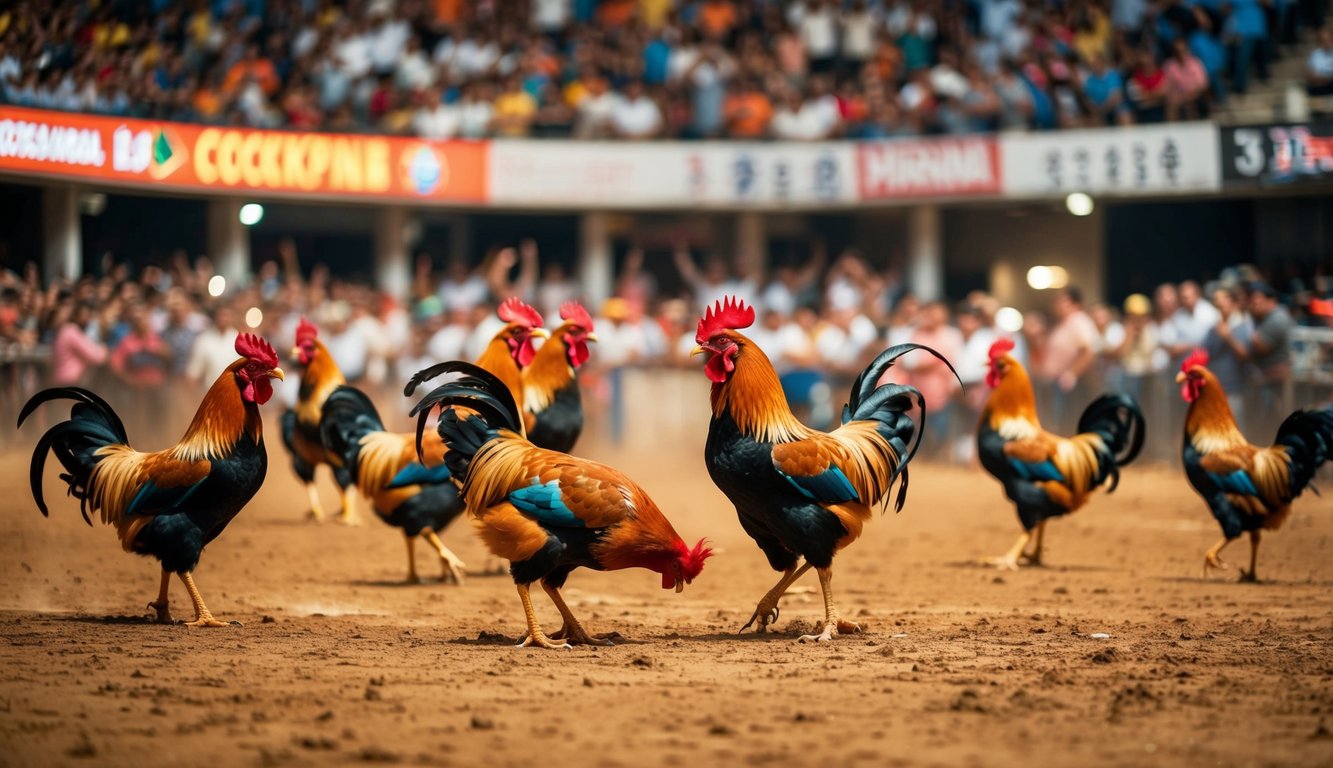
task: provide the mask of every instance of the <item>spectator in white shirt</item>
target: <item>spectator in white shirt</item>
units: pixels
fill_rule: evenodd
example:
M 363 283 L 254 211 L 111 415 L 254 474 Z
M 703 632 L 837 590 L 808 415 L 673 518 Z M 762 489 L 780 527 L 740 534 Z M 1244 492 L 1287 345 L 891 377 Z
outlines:
M 236 317 L 230 306 L 220 304 L 213 312 L 212 325 L 196 336 L 191 349 L 189 360 L 185 368 L 185 376 L 194 385 L 202 387 L 210 386 L 220 371 L 224 370 L 236 359 L 235 342 L 238 332 L 235 325 Z
M 460 133 L 462 113 L 459 108 L 446 102 L 446 94 L 442 91 L 436 104 L 419 108 L 413 118 L 413 127 L 417 135 L 423 138 L 437 140 L 452 139 Z
M 1173 358 L 1180 358 L 1202 344 L 1209 330 L 1216 326 L 1221 318 L 1220 313 L 1206 299 L 1202 298 L 1199 285 L 1193 281 L 1185 281 L 1180 284 L 1178 292 L 1180 307 L 1171 317 L 1171 322 L 1176 326 L 1176 336 L 1170 351 Z
M 829 138 L 837 128 L 836 113 L 831 116 L 825 106 L 812 98 L 807 98 L 798 91 L 790 89 L 785 95 L 781 104 L 775 111 L 770 125 L 774 137 L 780 140 L 797 141 L 817 141 Z
M 610 114 L 610 127 L 617 138 L 642 140 L 656 137 L 661 131 L 663 124 L 663 116 L 657 104 L 645 94 L 642 81 L 636 79 L 628 82 L 623 96 L 615 101 Z
M 838 12 L 831 0 L 807 0 L 807 2 L 793 8 L 792 14 L 799 15 L 799 21 L 796 25 L 799 29 L 808 54 L 812 73 L 830 72 L 835 68 L 838 52 Z
M 415 36 L 408 38 L 405 47 L 402 51 L 397 62 L 396 75 L 396 83 L 398 87 L 406 90 L 413 91 L 429 88 L 434 84 L 436 72 L 433 64 L 430 59 L 421 48 L 419 39 Z
M 873 56 L 876 48 L 876 39 L 882 25 L 876 12 L 866 7 L 865 0 L 854 0 L 851 9 L 841 16 L 841 58 L 846 69 L 852 72 L 859 72 L 861 66 Z
M 474 139 L 486 137 L 490 133 L 493 121 L 494 111 L 490 98 L 489 87 L 485 82 L 473 81 L 465 85 L 459 105 L 459 135 L 464 138 Z

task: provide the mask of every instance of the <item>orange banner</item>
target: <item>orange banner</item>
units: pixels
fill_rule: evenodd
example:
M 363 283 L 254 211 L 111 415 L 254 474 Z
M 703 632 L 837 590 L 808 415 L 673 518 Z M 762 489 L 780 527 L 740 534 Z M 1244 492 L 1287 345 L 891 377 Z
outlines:
M 275 131 L 125 119 L 0 106 L 0 171 L 111 183 L 268 196 L 381 199 L 426 203 L 475 203 L 487 200 L 487 142 L 437 142 L 410 138 Z

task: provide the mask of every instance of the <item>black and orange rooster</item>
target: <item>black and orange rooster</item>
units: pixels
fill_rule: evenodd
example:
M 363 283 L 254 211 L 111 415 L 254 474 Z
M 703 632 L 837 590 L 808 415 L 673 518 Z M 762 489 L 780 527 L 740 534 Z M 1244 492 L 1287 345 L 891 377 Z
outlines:
M 1242 581 L 1256 581 L 1257 553 L 1263 530 L 1277 530 L 1291 513 L 1291 503 L 1309 486 L 1316 470 L 1333 456 L 1333 407 L 1310 411 L 1298 410 L 1285 419 L 1278 430 L 1273 446 L 1261 447 L 1249 444 L 1239 430 L 1221 383 L 1207 367 L 1208 354 L 1200 349 L 1186 358 L 1176 379 L 1181 385 L 1182 398 L 1188 403 L 1182 451 L 1186 474 L 1191 486 L 1199 493 L 1222 528 L 1224 538 L 1206 552 L 1203 571 L 1206 578 L 1210 568 L 1226 568 L 1219 555 L 1225 546 L 1248 531 L 1251 545 L 1250 568 L 1240 572 Z
M 338 520 L 345 524 L 356 524 L 357 520 L 354 504 L 355 480 L 345 468 L 333 462 L 330 454 L 323 446 L 320 436 L 320 421 L 325 401 L 336 388 L 345 384 L 345 378 L 327 349 L 319 339 L 316 326 L 303 317 L 297 327 L 295 347 L 291 353 L 299 365 L 300 379 L 299 399 L 295 408 L 284 411 L 280 423 L 283 442 L 291 454 L 293 469 L 306 486 L 310 505 L 309 518 L 321 523 L 325 518 L 315 484 L 315 470 L 322 464 L 328 464 L 340 489 L 342 504 Z
M 284 378 L 276 353 L 264 339 L 251 334 L 241 334 L 234 345 L 241 358 L 227 368 L 210 388 L 180 443 L 166 450 L 146 454 L 130 448 L 124 425 L 111 407 L 95 393 L 76 387 L 47 389 L 33 396 L 19 414 L 19 426 L 41 404 L 55 400 L 75 400 L 70 419 L 54 426 L 40 438 L 33 455 L 30 478 L 32 494 L 43 516 L 49 513 L 40 488 L 48 451 L 56 456 L 66 471 L 60 475 L 79 502 L 84 519 L 91 525 L 90 513 L 99 513 L 103 523 L 114 525 L 125 551 L 157 558 L 162 566 L 159 596 L 149 607 L 155 609 L 158 623 L 173 623 L 168 600 L 170 574 L 177 573 L 194 602 L 195 618 L 189 626 L 214 627 L 227 625 L 211 616 L 191 576 L 204 547 L 216 538 L 261 487 L 268 467 L 259 408 L 274 393 L 270 378 Z
M 769 358 L 754 342 L 737 331 L 754 323 L 754 309 L 730 298 L 707 310 L 697 326 L 695 354 L 707 354 L 705 373 L 712 383 L 712 415 L 704 456 L 712 480 L 735 505 L 743 529 L 755 540 L 773 568 L 784 575 L 761 600 L 742 631 L 756 622 L 761 633 L 778 617 L 778 599 L 810 567 L 817 569 L 826 607 L 821 633 L 802 636 L 801 641 L 830 641 L 836 633 L 860 632 L 858 624 L 840 619 L 831 593 L 833 555 L 857 539 L 874 506 L 887 498 L 895 481 L 902 477 L 895 508 L 903 508 L 916 427 L 907 412 L 916 404 L 925 410 L 925 402 L 915 387 L 876 383 L 899 356 L 920 348 L 949 363 L 932 349 L 916 344 L 899 345 L 883 352 L 855 379 L 840 428 L 830 433 L 818 432 L 799 422 L 791 412 Z
M 989 562 L 1003 569 L 1017 569 L 1021 560 L 1032 565 L 1040 565 L 1046 521 L 1082 508 L 1094 490 L 1110 480 L 1107 493 L 1114 491 L 1119 481 L 1119 468 L 1127 465 L 1140 453 L 1144 438 L 1144 418 L 1135 400 L 1127 394 L 1105 394 L 1089 405 L 1080 417 L 1075 437 L 1063 438 L 1041 429 L 1031 382 L 1024 367 L 1008 353 L 1015 347 L 1011 339 L 1000 339 L 991 346 L 986 384 L 992 389 L 980 420 L 978 430 L 978 457 L 983 467 L 1003 484 L 1007 497 L 1015 504 L 1023 532 L 1014 546 L 1004 555 Z M 1035 531 L 1036 542 L 1031 553 L 1025 551 Z
M 323 443 L 333 456 L 334 465 L 350 472 L 360 492 L 369 499 L 374 510 L 385 523 L 402 529 L 406 539 L 408 559 L 408 583 L 419 582 L 415 561 L 415 541 L 422 537 L 434 548 L 440 558 L 445 578 L 461 585 L 464 579 L 464 563 L 442 543 L 438 533 L 462 512 L 464 507 L 448 468 L 442 462 L 445 449 L 437 433 L 428 433 L 423 444 L 423 458 L 419 460 L 413 434 L 387 431 L 374 405 L 364 393 L 350 386 L 342 386 L 331 392 L 324 405 L 320 428 Z
M 460 488 L 481 539 L 495 556 L 507 559 L 525 612 L 529 635 L 519 645 L 551 649 L 566 648 L 572 643 L 610 645 L 608 638 L 590 636 L 566 605 L 559 590 L 577 566 L 609 571 L 639 566 L 662 574 L 662 588 L 680 591 L 700 573 L 711 551 L 702 540 L 690 549 L 644 490 L 623 474 L 607 466 L 538 447 L 526 440 L 520 412 L 504 383 L 476 365 L 449 362 L 440 373 L 461 373 L 464 377 L 436 388 L 419 402 L 412 413 L 418 416 L 418 441 L 422 439 L 429 412 L 438 405 L 442 410 L 438 430 L 448 449 L 445 460 Z M 562 615 L 563 629 L 548 638 L 537 620 L 530 596 L 530 584 L 538 579 Z
M 570 452 L 580 436 L 583 425 L 583 410 L 577 372 L 589 357 L 588 342 L 596 342 L 592 320 L 585 308 L 577 302 L 567 302 L 560 307 L 560 316 L 564 323 L 552 332 L 549 339 L 538 349 L 531 363 L 522 372 L 524 410 L 530 423 L 528 439 L 537 446 L 564 453 Z

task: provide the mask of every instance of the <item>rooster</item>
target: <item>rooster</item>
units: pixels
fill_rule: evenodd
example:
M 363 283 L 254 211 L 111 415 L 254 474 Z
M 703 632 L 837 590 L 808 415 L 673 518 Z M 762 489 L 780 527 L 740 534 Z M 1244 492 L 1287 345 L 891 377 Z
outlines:
M 507 560 L 525 612 L 529 634 L 519 645 L 551 649 L 568 648 L 571 643 L 611 645 L 609 638 L 590 636 L 570 611 L 559 591 L 572 570 L 580 566 L 605 571 L 639 566 L 661 574 L 663 588 L 679 591 L 699 575 L 711 551 L 702 540 L 690 549 L 642 488 L 623 474 L 607 466 L 537 447 L 526 439 L 520 413 L 505 384 L 481 368 L 462 362 L 449 363 L 441 373 L 462 373 L 463 378 L 442 385 L 425 396 L 412 411 L 418 418 L 418 451 L 430 411 L 438 405 L 442 410 L 438 431 L 448 449 L 445 460 L 461 490 L 480 537 L 494 555 Z M 563 628 L 549 638 L 538 623 L 530 596 L 530 585 L 538 580 L 563 617 Z
M 773 568 L 784 575 L 761 600 L 741 632 L 756 622 L 761 633 L 778 617 L 778 599 L 808 568 L 816 568 L 824 597 L 825 615 L 821 633 L 801 636 L 800 641 L 830 641 L 836 633 L 860 632 L 858 624 L 840 619 L 831 593 L 833 555 L 857 539 L 874 506 L 885 500 L 901 474 L 896 509 L 904 505 L 908 479 L 907 466 L 917 446 L 908 447 L 917 429 L 907 413 L 916 403 L 924 413 L 925 404 L 916 388 L 895 384 L 875 385 L 898 356 L 920 348 L 944 360 L 936 351 L 913 343 L 896 346 L 880 354 L 855 380 L 840 428 L 828 434 L 808 428 L 793 416 L 769 359 L 754 342 L 737 331 L 754 323 L 754 309 L 730 297 L 707 309 L 697 326 L 695 354 L 708 355 L 704 370 L 711 383 L 712 416 L 705 449 L 705 460 L 712 479 L 735 506 L 743 528 L 757 543 Z
M 75 401 L 70 418 L 47 431 L 38 442 L 31 462 L 30 481 L 33 498 L 44 516 L 49 514 L 41 486 L 48 451 L 54 454 L 66 471 L 59 476 L 79 500 L 83 518 L 91 525 L 90 513 L 99 513 L 102 523 L 114 525 L 124 550 L 159 559 L 162 569 L 159 596 L 148 607 L 155 609 L 158 623 L 172 624 L 168 598 L 170 574 L 178 574 L 194 603 L 195 619 L 187 624 L 194 627 L 226 627 L 209 612 L 191 575 L 205 546 L 215 539 L 261 487 L 268 467 L 259 407 L 273 395 L 272 378 L 283 379 L 277 354 L 265 340 L 252 334 L 240 334 L 234 345 L 241 358 L 229 366 L 210 388 L 179 444 L 166 450 L 147 454 L 131 449 L 123 423 L 110 406 L 95 393 L 76 387 L 47 389 L 31 397 L 18 416 L 19 427 L 41 403 L 66 399 Z
M 1127 465 L 1140 453 L 1144 438 L 1144 417 L 1133 397 L 1123 394 L 1105 394 L 1090 404 L 1080 416 L 1075 437 L 1063 438 L 1043 430 L 1038 419 L 1031 381 L 1022 365 L 1008 353 L 1015 347 L 1011 339 L 1000 339 L 991 346 L 986 384 L 992 389 L 978 426 L 978 456 L 983 467 L 1003 484 L 1007 497 L 1015 504 L 1023 531 L 1016 544 L 1004 555 L 989 562 L 1003 569 L 1016 570 L 1021 559 L 1032 565 L 1040 565 L 1046 520 L 1068 514 L 1082 507 L 1095 489 L 1110 481 L 1106 492 L 1113 492 L 1119 483 L 1119 468 Z M 1035 543 L 1032 553 L 1024 553 L 1035 531 Z
M 1241 581 L 1256 581 L 1257 552 L 1263 530 L 1277 530 L 1290 514 L 1292 501 L 1311 485 L 1314 473 L 1333 456 L 1333 408 L 1294 412 L 1281 423 L 1272 447 L 1259 447 L 1247 443 L 1236 424 L 1224 390 L 1207 366 L 1208 354 L 1199 349 L 1186 358 L 1176 379 L 1181 386 L 1181 395 L 1188 404 L 1182 449 L 1187 478 L 1197 493 L 1202 496 L 1221 527 L 1224 538 L 1206 552 L 1203 571 L 1205 578 L 1211 568 L 1226 568 L 1220 557 L 1221 550 L 1244 532 L 1249 532 L 1251 551 L 1249 570 L 1241 569 Z
M 522 371 L 524 409 L 531 424 L 528 439 L 537 446 L 564 453 L 570 452 L 578 439 L 583 425 L 583 407 L 576 373 L 589 357 L 588 342 L 596 342 L 592 320 L 585 308 L 577 302 L 567 302 L 560 307 L 560 318 L 565 321 L 536 352 L 531 364 Z
M 374 405 L 364 393 L 350 386 L 340 386 L 331 393 L 324 404 L 320 427 L 322 443 L 332 455 L 335 467 L 344 468 L 351 474 L 359 491 L 369 499 L 376 513 L 388 524 L 402 529 L 406 540 L 408 559 L 408 583 L 419 582 L 415 561 L 415 541 L 423 537 L 439 555 L 446 579 L 461 585 L 464 577 L 464 563 L 442 543 L 438 533 L 463 511 L 463 505 L 448 469 L 442 462 L 445 448 L 437 435 L 427 435 L 421 461 L 417 456 L 414 435 L 387 431 Z
M 297 407 L 283 412 L 280 423 L 283 442 L 291 454 L 293 469 L 306 486 L 310 505 L 309 518 L 321 523 L 325 517 L 314 482 L 315 469 L 322 464 L 329 465 L 342 495 L 342 506 L 338 521 L 355 525 L 357 518 L 353 504 L 355 480 L 346 469 L 332 461 L 333 457 L 325 449 L 320 438 L 321 415 L 326 399 L 337 388 L 345 384 L 345 379 L 328 350 L 319 339 L 316 326 L 302 317 L 296 332 L 296 342 L 292 355 L 300 366 L 300 387 Z

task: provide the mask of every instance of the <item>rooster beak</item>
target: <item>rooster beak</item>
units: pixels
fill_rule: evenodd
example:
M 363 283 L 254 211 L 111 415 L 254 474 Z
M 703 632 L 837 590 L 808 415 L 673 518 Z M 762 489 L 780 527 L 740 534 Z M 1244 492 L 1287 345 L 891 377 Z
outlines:
M 1176 374 L 1175 381 L 1177 384 L 1182 383 L 1186 380 L 1186 374 L 1183 372 L 1181 372 Z
M 685 582 L 678 578 L 675 583 L 675 592 L 679 593 L 683 592 Z
M 595 333 L 589 332 L 591 333 L 586 334 L 585 339 L 592 342 L 599 342 L 599 339 Z
M 690 357 L 694 357 L 699 355 L 708 353 L 709 351 L 706 347 L 702 345 L 698 345 L 690 352 Z
M 550 339 L 550 332 L 544 328 L 535 328 L 530 331 L 530 335 L 536 337 L 544 339 Z
M 285 381 L 285 375 L 283 371 L 280 367 L 274 367 L 269 373 L 270 376 L 277 379 L 281 381 Z

